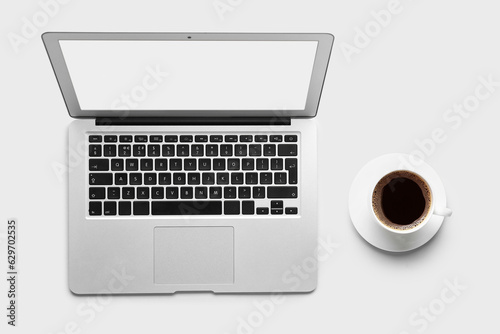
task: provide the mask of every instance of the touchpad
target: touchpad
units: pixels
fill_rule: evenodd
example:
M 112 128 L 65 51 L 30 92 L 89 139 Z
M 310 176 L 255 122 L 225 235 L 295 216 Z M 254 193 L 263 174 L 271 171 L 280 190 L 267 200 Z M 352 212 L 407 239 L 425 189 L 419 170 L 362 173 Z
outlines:
M 155 227 L 154 232 L 154 279 L 156 284 L 232 284 L 234 280 L 234 260 L 233 256 L 234 242 L 233 227 Z

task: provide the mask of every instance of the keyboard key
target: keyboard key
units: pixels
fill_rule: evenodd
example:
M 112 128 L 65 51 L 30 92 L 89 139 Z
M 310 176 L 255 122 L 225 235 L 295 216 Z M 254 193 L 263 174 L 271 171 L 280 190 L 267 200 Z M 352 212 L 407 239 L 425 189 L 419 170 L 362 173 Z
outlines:
M 138 159 L 126 159 L 125 166 L 127 171 L 138 171 Z
M 195 190 L 195 198 L 198 199 L 207 199 L 208 197 L 208 191 L 207 187 L 196 187 Z
M 245 174 L 245 183 L 248 184 L 258 184 L 258 173 L 250 172 L 249 172 Z
M 222 215 L 222 201 L 152 201 L 152 214 L 155 215 Z
M 219 142 L 219 143 L 223 141 L 223 136 L 221 135 L 211 135 L 210 138 L 210 142 Z
M 211 172 L 205 172 L 203 173 L 202 174 L 202 184 L 211 185 L 215 184 L 215 173 Z
M 283 172 L 278 172 L 274 174 L 274 183 L 277 184 L 284 184 L 288 183 L 286 181 L 287 174 Z
M 228 164 L 227 169 L 230 170 L 239 170 L 240 168 L 240 160 L 238 159 L 228 159 Z
M 141 159 L 140 163 L 141 167 L 141 171 L 152 171 L 153 169 L 153 159 Z
M 186 174 L 184 173 L 174 173 L 173 176 L 173 184 L 176 185 L 182 185 L 186 184 Z
M 170 161 L 169 166 L 171 171 L 178 171 L 182 170 L 182 160 L 180 159 L 170 159 Z
M 178 136 L 176 135 L 166 135 L 164 138 L 165 142 L 177 142 L 178 140 Z
M 89 145 L 89 156 L 94 157 L 100 157 L 102 154 L 102 147 L 101 145 L 97 145 L 93 144 L 95 145 Z
M 267 189 L 268 195 L 267 193 L 268 198 L 297 198 L 298 196 L 298 188 L 295 186 L 268 186 Z
M 118 187 L 109 187 L 107 190 L 107 198 L 110 199 L 119 199 L 120 197 L 120 188 Z
M 133 137 L 130 135 L 120 135 L 119 137 L 119 141 L 121 142 L 125 142 L 129 143 L 133 141 Z
M 197 170 L 197 168 L 196 159 L 184 159 L 184 170 L 192 171 L 193 170 Z
M 115 173 L 115 185 L 126 185 L 127 183 L 128 176 L 127 173 Z
M 266 158 L 258 158 L 256 161 L 256 169 L 259 170 L 268 170 L 269 168 L 269 160 Z
M 181 135 L 180 138 L 180 142 L 193 142 L 193 136 L 191 135 Z
M 238 140 L 238 136 L 236 135 L 225 135 L 224 140 L 225 138 L 225 142 L 237 142 Z
M 134 201 L 133 204 L 133 211 L 134 215 L 149 215 L 149 202 L 147 201 Z
M 224 214 L 229 215 L 239 215 L 240 213 L 240 202 L 238 201 L 224 201 Z
M 198 161 L 199 163 L 199 167 L 198 165 L 199 170 L 211 170 L 211 160 L 209 159 L 199 159 Z
M 229 173 L 225 172 L 221 172 L 217 173 L 217 184 L 220 184 L 225 185 L 229 184 Z
M 260 173 L 260 184 L 272 184 L 273 174 L 269 172 L 264 172 Z
M 294 215 L 298 213 L 298 211 L 297 207 L 288 207 L 286 208 L 285 209 L 285 213 L 288 214 L 292 214 Z
M 144 184 L 147 185 L 156 185 L 156 173 L 145 173 L 144 176 Z
M 89 215 L 92 216 L 97 216 L 102 214 L 102 206 L 101 202 L 89 202 Z
M 127 157 L 131 156 L 131 145 L 119 145 L 118 148 L 118 156 L 123 157 Z
M 234 155 L 237 156 L 246 156 L 247 154 L 247 145 L 245 144 L 236 144 L 234 148 Z
M 253 187 L 253 198 L 265 198 L 265 187 L 257 186 L 258 187 Z
M 163 159 L 159 158 L 161 159 L 155 159 L 155 170 L 158 171 L 166 171 L 167 169 L 167 159 Z
M 124 202 L 122 201 L 118 203 L 118 211 L 119 215 L 131 215 L 131 202 Z
M 285 138 L 285 142 L 297 142 L 297 135 L 285 135 L 284 140 Z
M 151 135 L 150 138 L 150 142 L 162 142 L 163 140 L 162 136 L 160 135 Z
M 236 172 L 232 172 L 234 173 L 231 173 L 231 184 L 243 184 L 243 173 Z
M 89 135 L 89 142 L 101 142 L 102 140 L 102 136 L 100 135 Z
M 148 156 L 152 157 L 156 157 L 160 156 L 160 145 L 156 144 L 154 145 L 148 145 Z
M 181 195 L 181 199 L 192 199 L 193 197 L 193 188 L 191 187 L 181 187 L 180 193 Z
M 220 155 L 223 156 L 232 156 L 233 154 L 233 152 L 232 145 L 228 144 L 222 144 L 224 145 L 220 145 Z
M 255 135 L 255 142 L 267 142 L 268 140 L 268 136 L 266 135 Z
M 201 144 L 196 144 L 191 146 L 191 155 L 194 157 L 203 156 L 204 154 L 204 146 Z
M 262 154 L 262 145 L 260 144 L 251 144 L 253 145 L 249 145 L 249 156 L 261 156 Z
M 283 140 L 282 135 L 271 135 L 270 138 L 270 142 L 282 142 Z
M 126 187 L 122 188 L 122 198 L 125 199 L 134 199 L 135 197 L 135 188 L 129 187 Z
M 130 185 L 141 185 L 142 183 L 142 174 L 140 173 L 131 173 L 130 176 Z
M 254 201 L 242 201 L 242 214 L 247 215 L 253 215 L 254 213 L 254 205 L 255 207 Z
M 149 199 L 149 188 L 147 187 L 138 187 L 137 190 L 137 198 L 140 199 Z
M 240 135 L 240 142 L 252 142 L 253 138 L 252 139 L 252 135 Z
M 93 200 L 100 199 L 105 199 L 105 188 L 103 187 L 90 187 L 89 190 L 89 199 Z
M 159 173 L 158 179 L 158 183 L 161 185 L 170 185 L 171 183 L 171 174 L 169 173 Z
M 254 170 L 254 159 L 253 159 L 246 158 L 242 159 L 241 169 L 244 170 Z
M 166 198 L 169 199 L 178 199 L 179 195 L 179 188 L 177 187 L 166 187 Z
M 142 144 L 136 144 L 138 145 L 133 145 L 133 155 L 137 157 L 142 157 L 146 156 L 146 145 Z
M 259 215 L 268 215 L 269 213 L 269 208 L 265 207 L 260 207 L 256 209 L 256 213 Z
M 111 170 L 114 171 L 123 171 L 124 169 L 124 160 L 122 159 L 111 159 Z
M 108 171 L 109 169 L 109 160 L 107 159 L 89 159 L 89 170 L 92 171 Z
M 134 139 L 136 143 L 147 143 L 148 141 L 148 136 L 144 136 L 140 135 L 142 136 L 134 136 Z
M 196 135 L 195 138 L 195 142 L 208 142 L 208 136 L 206 135 Z
M 271 214 L 274 215 L 281 215 L 283 214 L 283 210 L 282 208 L 278 209 L 280 208 L 271 208 Z
M 213 170 L 225 170 L 225 159 L 214 159 L 213 162 Z
M 298 159 L 294 158 L 289 158 L 285 159 L 285 168 L 288 172 L 288 176 L 289 180 L 288 179 L 289 184 L 297 184 L 298 180 Z
M 137 142 L 147 142 L 148 140 L 147 136 L 143 135 L 135 135 L 134 139 L 136 143 Z
M 206 156 L 218 156 L 218 146 L 215 144 L 210 144 L 206 145 Z
M 267 144 L 265 145 L 264 146 L 264 156 L 275 156 L 276 154 L 276 145 L 274 144 Z
M 283 201 L 281 200 L 273 200 L 272 202 L 271 200 L 271 205 L 270 205 L 272 209 L 275 208 L 273 209 L 279 208 L 283 209 Z
M 184 144 L 182 145 L 178 145 L 177 148 L 177 156 L 181 156 L 179 157 L 185 156 L 189 156 L 189 145 Z
M 166 157 L 167 156 L 175 156 L 175 146 L 170 144 L 162 145 L 162 156 Z
M 162 187 L 153 187 L 151 190 L 151 194 L 153 199 L 163 199 L 164 197 L 164 188 Z
M 116 211 L 117 207 L 116 202 L 110 202 L 106 201 L 105 203 L 104 201 L 104 215 L 116 215 Z
M 251 198 L 251 188 L 249 187 L 239 187 L 238 190 L 238 198 L 242 199 L 243 198 Z
M 116 145 L 104 145 L 104 156 L 108 157 L 112 157 L 116 156 L 116 149 L 117 149 Z
M 210 194 L 210 198 L 213 199 L 221 199 L 222 197 L 222 187 L 210 187 L 209 190 Z
M 200 184 L 200 174 L 198 173 L 188 173 L 188 184 L 191 185 L 196 185 Z
M 283 170 L 283 159 L 279 158 L 272 158 L 271 161 L 271 170 Z
M 236 187 L 224 187 L 224 198 L 227 199 L 233 199 L 237 197 L 236 192 Z
M 112 185 L 113 179 L 113 174 L 111 173 L 90 173 L 89 176 L 89 185 Z
M 118 139 L 116 135 L 105 135 L 104 138 L 104 142 L 110 142 L 114 143 L 117 142 Z
M 297 156 L 297 144 L 279 144 L 278 147 L 278 155 L 281 156 Z

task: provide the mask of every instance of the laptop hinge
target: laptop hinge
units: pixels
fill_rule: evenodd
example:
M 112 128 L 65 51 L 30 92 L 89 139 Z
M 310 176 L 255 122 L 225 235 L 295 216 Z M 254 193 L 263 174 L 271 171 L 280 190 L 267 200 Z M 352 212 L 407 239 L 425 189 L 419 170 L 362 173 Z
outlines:
M 151 126 L 174 125 L 192 125 L 196 126 L 213 125 L 225 125 L 229 126 L 232 125 L 290 125 L 291 121 L 290 117 L 197 117 L 199 118 L 191 117 L 130 117 L 126 118 L 114 117 L 104 117 L 100 118 L 96 118 L 96 125 L 101 126 L 105 125 L 128 126 L 132 125 Z

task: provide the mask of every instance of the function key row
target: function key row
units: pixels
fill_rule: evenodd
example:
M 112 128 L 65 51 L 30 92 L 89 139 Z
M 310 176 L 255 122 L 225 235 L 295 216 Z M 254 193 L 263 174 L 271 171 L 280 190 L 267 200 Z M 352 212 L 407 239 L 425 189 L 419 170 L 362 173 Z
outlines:
M 217 143 L 224 142 L 283 142 L 297 142 L 297 135 L 219 135 L 170 135 L 133 135 L 89 135 L 89 142 L 95 143 L 98 142 L 102 142 L 104 136 L 104 142 L 114 143 L 119 142 L 126 143 L 137 142 L 135 143 L 156 142 L 168 142 L 172 143 L 179 142 L 213 142 Z

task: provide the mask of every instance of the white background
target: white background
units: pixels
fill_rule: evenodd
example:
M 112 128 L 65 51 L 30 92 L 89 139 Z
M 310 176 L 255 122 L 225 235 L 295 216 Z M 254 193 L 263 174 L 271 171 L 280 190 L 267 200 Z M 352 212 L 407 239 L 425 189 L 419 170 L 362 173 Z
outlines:
M 442 118 L 453 105 L 470 101 L 481 76 L 500 80 L 499 5 L 491 0 L 459 1 L 402 0 L 398 11 L 387 26 L 372 34 L 371 42 L 349 61 L 342 51 L 342 45 L 353 44 L 357 29 L 374 28 L 372 12 L 386 9 L 389 1 L 297 1 L 231 0 L 233 9 L 220 18 L 213 6 L 213 0 L 185 1 L 114 1 L 74 0 L 64 5 L 46 22 L 16 50 L 9 41 L 9 34 L 20 34 L 24 22 L 42 10 L 37 0 L 4 3 L 1 13 L 1 151 L 1 269 L 5 270 L 5 223 L 8 217 L 17 217 L 20 224 L 19 328 L 11 329 L 5 324 L 6 282 L 0 283 L 1 333 L 61 333 L 76 323 L 80 333 L 236 333 L 240 319 L 255 317 L 258 303 L 270 300 L 268 295 L 220 295 L 189 293 L 166 296 L 114 297 L 91 319 L 76 312 L 94 299 L 72 295 L 67 286 L 67 180 L 54 171 L 54 166 L 67 160 L 67 125 L 71 120 L 67 113 L 39 35 L 44 31 L 313 32 L 331 32 L 337 37 L 317 119 L 319 128 L 320 239 L 331 239 L 338 244 L 330 258 L 321 263 L 318 289 L 311 294 L 289 295 L 266 316 L 258 328 L 250 328 L 246 333 L 455 333 L 488 332 L 497 330 L 500 273 L 497 259 L 500 249 L 498 212 L 500 177 L 499 87 L 465 118 L 448 123 Z M 392 152 L 412 153 L 437 128 L 443 129 L 446 139 L 429 151 L 426 160 L 442 177 L 454 215 L 446 222 L 437 236 L 423 248 L 409 254 L 391 255 L 372 248 L 355 231 L 349 219 L 347 205 L 349 186 L 357 171 L 369 160 L 379 155 Z M 444 305 L 439 300 L 447 281 L 456 280 L 467 288 L 424 328 L 410 323 L 409 318 L 424 307 Z

